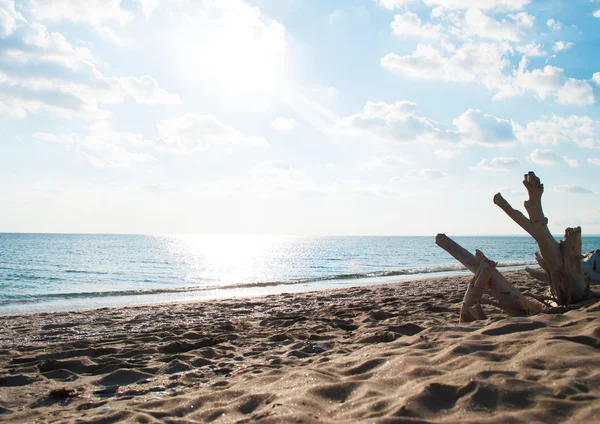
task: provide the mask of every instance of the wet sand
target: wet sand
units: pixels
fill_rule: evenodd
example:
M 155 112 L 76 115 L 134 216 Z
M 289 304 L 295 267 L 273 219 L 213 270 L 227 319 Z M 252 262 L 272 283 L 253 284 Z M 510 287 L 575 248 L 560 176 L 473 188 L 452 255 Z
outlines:
M 568 309 L 557 308 L 532 317 L 508 318 L 490 308 L 489 320 L 459 325 L 459 311 L 469 275 L 372 286 L 240 299 L 0 317 L 0 422 L 170 422 L 273 422 L 421 423 L 425 422 L 464 423 L 600 422 L 600 303 L 597 298 Z M 541 294 L 544 290 L 521 271 L 503 272 L 525 294 Z

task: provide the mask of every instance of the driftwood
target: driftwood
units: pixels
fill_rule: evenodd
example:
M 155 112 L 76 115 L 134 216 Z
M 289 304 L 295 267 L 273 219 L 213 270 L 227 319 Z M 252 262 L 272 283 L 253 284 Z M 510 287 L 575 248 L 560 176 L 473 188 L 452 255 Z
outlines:
M 582 256 L 581 251 L 581 227 L 567 228 L 563 240 L 559 242 L 553 237 L 547 225 L 548 221 L 543 212 L 541 201 L 544 186 L 532 171 L 524 176 L 524 183 L 530 197 L 524 204 L 528 217 L 513 208 L 499 193 L 495 195 L 493 201 L 514 221 L 536 240 L 539 250 L 535 255 L 540 268 L 526 268 L 527 272 L 535 279 L 549 286 L 552 298 L 543 296 L 534 300 L 526 298 L 497 271 L 495 262 L 491 261 L 478 249 L 474 256 L 444 234 L 437 234 L 435 243 L 445 250 L 475 275 L 466 290 L 460 315 L 461 323 L 487 318 L 481 305 L 489 305 L 503 309 L 509 316 L 528 315 L 541 311 L 545 305 L 567 305 L 579 302 L 590 297 L 590 281 L 600 282 L 600 249 Z
M 496 263 L 490 260 L 480 251 L 476 251 L 475 256 L 444 234 L 438 234 L 435 239 L 437 245 L 445 250 L 468 269 L 476 275 L 467 288 L 463 302 L 460 318 L 461 322 L 465 322 L 486 318 L 485 314 L 481 307 L 482 304 L 494 306 L 504 310 L 510 316 L 528 315 L 539 312 L 543 307 L 541 303 L 524 297 L 515 287 L 510 284 L 496 268 Z
M 596 249 L 598 250 L 591 251 L 584 255 L 583 262 L 583 271 L 585 276 L 589 279 L 591 283 L 600 283 L 600 249 Z
M 531 276 L 540 281 L 549 285 L 553 296 L 559 305 L 566 305 L 579 302 L 590 296 L 590 281 L 585 276 L 583 271 L 581 249 L 581 227 L 566 228 L 563 241 L 557 242 L 548 228 L 548 220 L 545 216 L 542 209 L 541 198 L 543 191 L 543 185 L 532 171 L 524 176 L 523 183 L 528 191 L 529 199 L 523 203 L 529 218 L 519 211 L 514 209 L 499 193 L 494 196 L 494 203 L 500 207 L 507 215 L 535 239 L 539 248 L 539 253 L 536 253 L 536 259 L 541 269 L 527 269 Z

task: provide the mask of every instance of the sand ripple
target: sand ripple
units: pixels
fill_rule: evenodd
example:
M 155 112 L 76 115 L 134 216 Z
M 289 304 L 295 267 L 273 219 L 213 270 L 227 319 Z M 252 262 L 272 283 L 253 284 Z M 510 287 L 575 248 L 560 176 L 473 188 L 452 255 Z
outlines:
M 600 303 L 590 301 L 576 307 L 525 318 L 506 318 L 492 311 L 487 321 L 458 325 L 458 314 L 467 276 L 388 285 L 246 299 L 5 317 L 0 318 L 0 421 L 13 422 L 172 422 L 384 422 L 530 423 L 535 422 L 600 422 Z M 523 292 L 541 292 L 522 272 L 507 273 Z

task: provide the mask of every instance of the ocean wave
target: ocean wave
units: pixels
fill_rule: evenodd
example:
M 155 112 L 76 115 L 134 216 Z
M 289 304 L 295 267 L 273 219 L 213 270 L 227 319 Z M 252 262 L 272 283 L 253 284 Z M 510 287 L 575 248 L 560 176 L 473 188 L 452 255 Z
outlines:
M 320 283 L 339 280 L 353 280 L 412 275 L 418 275 L 465 271 L 465 267 L 459 264 L 449 264 L 440 266 L 409 269 L 330 275 L 326 276 L 278 281 L 252 282 L 224 285 L 214 285 L 171 287 L 147 289 L 114 290 L 87 292 L 79 292 L 39 294 L 9 299 L 0 300 L 0 305 L 19 303 L 34 303 L 55 300 L 63 300 L 83 298 L 98 298 L 132 296 L 162 295 L 182 293 L 188 293 L 258 288 L 275 286 Z M 509 262 L 499 262 L 497 267 L 515 267 L 535 264 L 535 261 L 513 261 Z

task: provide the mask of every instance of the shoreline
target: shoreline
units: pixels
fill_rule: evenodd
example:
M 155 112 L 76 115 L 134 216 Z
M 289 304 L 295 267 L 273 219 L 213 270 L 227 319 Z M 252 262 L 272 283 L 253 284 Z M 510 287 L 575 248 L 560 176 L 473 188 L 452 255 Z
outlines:
M 92 310 L 109 307 L 149 306 L 159 304 L 220 300 L 232 298 L 243 299 L 289 293 L 302 293 L 342 288 L 358 287 L 451 277 L 459 277 L 465 275 L 471 275 L 470 271 L 463 269 L 456 270 L 399 274 L 358 278 L 338 278 L 296 281 L 237 284 L 219 287 L 215 286 L 206 287 L 200 286 L 174 288 L 155 295 L 154 290 L 148 290 L 149 293 L 130 294 L 117 296 L 103 295 L 96 293 L 77 293 L 73 298 L 78 299 L 66 302 L 58 294 L 54 300 L 38 302 L 13 302 L 0 305 L 0 317 L 33 313 L 46 313 Z M 520 270 L 533 264 L 525 265 L 508 265 L 497 267 L 504 272 Z M 21 311 L 28 308 L 28 312 Z
M 354 422 L 590 422 L 600 418 L 600 319 L 600 305 L 596 299 L 561 313 L 545 313 L 530 317 L 508 318 L 490 308 L 489 320 L 459 325 L 458 313 L 469 275 L 387 284 L 273 295 L 258 298 L 159 304 L 147 306 L 4 316 L 0 320 L 0 421 L 113 422 Z M 503 273 L 525 294 L 543 292 L 522 270 Z

